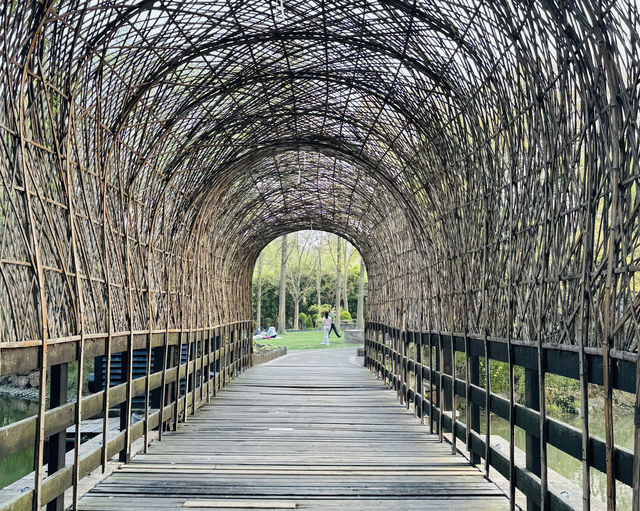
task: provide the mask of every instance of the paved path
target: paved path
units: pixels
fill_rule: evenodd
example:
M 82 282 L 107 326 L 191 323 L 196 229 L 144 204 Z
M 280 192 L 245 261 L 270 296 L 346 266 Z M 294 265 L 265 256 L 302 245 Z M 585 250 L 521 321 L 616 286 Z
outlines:
M 461 456 L 451 456 L 449 444 L 442 445 L 396 399 L 355 356 L 355 347 L 298 352 L 249 370 L 233 382 L 176 432 L 163 435 L 163 442 L 151 444 L 148 454 L 139 456 L 98 485 L 82 499 L 80 508 L 84 510 L 237 509 L 396 510 L 499 510 L 508 508 L 507 499 L 495 485 L 489 482 Z

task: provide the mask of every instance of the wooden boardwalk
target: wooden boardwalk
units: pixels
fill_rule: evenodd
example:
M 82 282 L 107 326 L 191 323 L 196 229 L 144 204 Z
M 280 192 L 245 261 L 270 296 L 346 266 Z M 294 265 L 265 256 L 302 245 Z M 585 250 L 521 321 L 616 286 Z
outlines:
M 461 456 L 451 456 L 449 444 L 444 445 L 399 404 L 394 393 L 386 389 L 355 357 L 355 348 L 297 352 L 267 364 L 252 368 L 233 382 L 188 422 L 150 446 L 148 454 L 139 456 L 98 485 L 80 501 L 80 510 L 177 509 L 250 509 L 389 510 L 448 509 L 491 510 L 508 509 L 507 499 L 495 485 L 489 482 Z

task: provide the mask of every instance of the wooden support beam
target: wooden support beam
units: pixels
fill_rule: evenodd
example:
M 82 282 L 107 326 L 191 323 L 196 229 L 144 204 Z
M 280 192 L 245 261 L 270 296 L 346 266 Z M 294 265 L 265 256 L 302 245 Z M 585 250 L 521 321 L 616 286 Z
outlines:
M 541 453 L 539 437 L 526 432 L 525 441 L 526 468 L 533 474 L 539 477 L 541 476 Z M 540 406 L 540 390 L 538 377 L 538 373 L 530 369 L 525 369 L 525 406 L 532 408 L 534 410 L 539 411 Z M 534 501 L 530 496 L 527 500 L 527 511 L 540 511 L 540 505 Z
M 68 364 L 65 363 L 51 367 L 50 374 L 50 409 L 55 409 L 67 403 Z M 48 473 L 51 475 L 60 470 L 65 466 L 66 451 L 66 428 L 59 432 L 50 436 L 48 440 Z M 65 509 L 64 502 L 64 495 L 59 495 L 47 504 L 47 511 L 62 511 Z

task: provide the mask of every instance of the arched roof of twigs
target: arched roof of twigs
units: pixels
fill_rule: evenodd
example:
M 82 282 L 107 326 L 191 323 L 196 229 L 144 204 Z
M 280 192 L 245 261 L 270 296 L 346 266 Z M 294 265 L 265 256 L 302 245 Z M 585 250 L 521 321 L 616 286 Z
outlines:
M 405 309 L 409 326 L 469 332 L 570 344 L 584 331 L 594 346 L 609 334 L 618 349 L 637 350 L 639 301 L 638 140 L 639 76 L 638 7 L 634 1 L 493 1 L 323 0 L 197 1 L 147 0 L 143 1 L 5 1 L 0 14 L 3 35 L 0 64 L 0 343 L 42 338 L 44 321 L 48 337 L 133 328 L 193 327 L 250 317 L 250 280 L 257 253 L 275 236 L 301 229 L 322 229 L 342 234 L 363 252 L 370 276 L 369 317 L 395 323 Z

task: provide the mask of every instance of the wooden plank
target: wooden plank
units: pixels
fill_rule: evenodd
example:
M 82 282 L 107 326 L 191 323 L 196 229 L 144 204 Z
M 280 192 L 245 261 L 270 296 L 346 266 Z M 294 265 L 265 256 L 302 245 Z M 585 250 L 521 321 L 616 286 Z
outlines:
M 443 510 L 467 506 L 474 509 L 508 509 L 508 503 L 503 492 L 460 456 L 451 456 L 450 446 L 440 443 L 411 411 L 399 405 L 395 397 L 373 373 L 348 361 L 355 348 L 294 353 L 244 372 L 220 391 L 218 396 L 174 432 L 165 432 L 162 443 L 151 445 L 147 454 L 140 455 L 97 486 L 80 501 L 80 510 L 163 509 L 184 507 L 188 501 L 213 509 L 235 509 L 230 504 L 240 501 L 245 509 L 262 502 L 274 510 L 278 502 L 295 503 L 306 509 L 424 509 L 425 503 Z
M 298 509 L 298 504 L 294 502 L 274 501 L 270 501 L 263 502 L 246 500 L 242 501 L 212 500 L 195 500 L 191 501 L 186 501 L 183 505 L 184 508 L 221 508 L 244 509 Z

